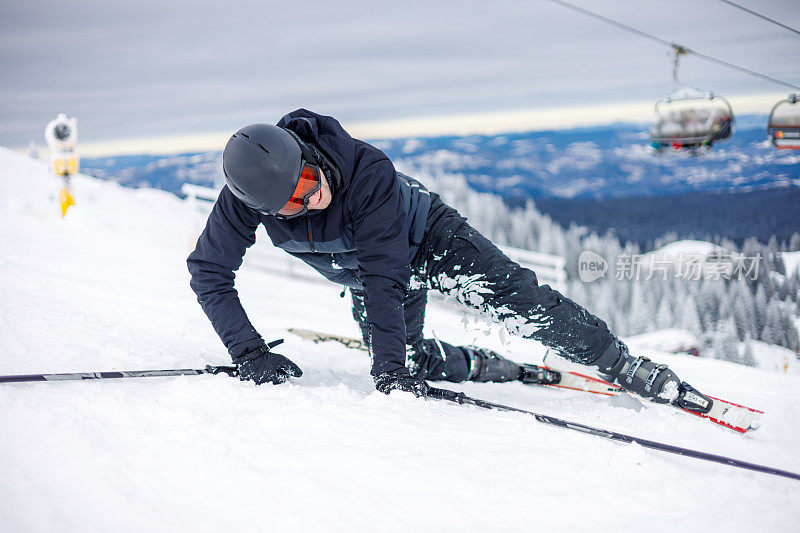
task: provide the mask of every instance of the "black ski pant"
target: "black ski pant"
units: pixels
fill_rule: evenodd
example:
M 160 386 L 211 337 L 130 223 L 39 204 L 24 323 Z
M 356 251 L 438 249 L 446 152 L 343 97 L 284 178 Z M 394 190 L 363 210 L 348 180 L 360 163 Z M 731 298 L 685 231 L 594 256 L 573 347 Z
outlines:
M 464 348 L 454 346 L 436 339 L 423 339 L 424 316 L 427 299 L 427 288 L 409 290 L 403 300 L 406 334 L 406 366 L 413 375 L 424 379 L 435 380 L 444 380 L 458 382 L 466 380 L 469 374 L 469 358 Z M 351 290 L 353 315 L 359 324 L 365 344 L 369 345 L 369 336 L 363 290 Z
M 456 210 L 443 203 L 436 194 L 432 194 L 433 199 L 423 242 L 412 264 L 412 282 L 404 300 L 406 331 L 406 364 L 413 375 L 433 380 L 463 381 L 468 375 L 467 358 L 463 349 L 433 339 L 423 339 L 422 333 L 427 290 L 432 289 L 452 297 L 494 321 L 502 323 L 510 333 L 538 341 L 565 358 L 581 364 L 591 364 L 599 358 L 615 339 L 606 324 L 582 307 L 547 285 L 539 285 L 535 273 L 511 260 L 460 216 Z M 362 291 L 353 290 L 353 313 L 361 328 L 364 339 L 368 343 Z

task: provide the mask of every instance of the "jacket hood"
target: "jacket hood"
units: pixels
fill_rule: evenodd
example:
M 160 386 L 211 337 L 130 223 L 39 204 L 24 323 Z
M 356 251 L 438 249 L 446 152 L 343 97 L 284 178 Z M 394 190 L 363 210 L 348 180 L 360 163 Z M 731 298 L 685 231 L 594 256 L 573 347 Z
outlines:
M 332 117 L 321 115 L 302 108 L 285 115 L 276 126 L 292 130 L 303 140 L 319 150 L 321 158 L 318 162 L 330 179 L 333 192 L 333 201 L 336 201 L 349 186 L 355 167 L 356 141 L 345 131 L 337 120 Z

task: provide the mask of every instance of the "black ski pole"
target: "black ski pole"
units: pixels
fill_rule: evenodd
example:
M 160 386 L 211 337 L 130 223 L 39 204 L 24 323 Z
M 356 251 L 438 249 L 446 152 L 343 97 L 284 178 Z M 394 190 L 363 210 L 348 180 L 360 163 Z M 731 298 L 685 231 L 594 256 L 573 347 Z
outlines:
M 203 369 L 177 369 L 155 370 L 125 371 L 91 372 L 14 375 L 0 376 L 0 383 L 53 381 L 125 378 L 156 377 L 187 375 L 214 374 L 224 373 L 232 377 L 238 376 L 237 366 L 216 366 L 208 365 Z
M 91 372 L 73 373 L 32 374 L 24 375 L 10 375 L 0 376 L 0 383 L 81 380 L 124 378 L 157 377 L 188 375 L 215 374 L 223 373 L 233 377 L 239 377 L 238 366 L 207 365 L 204 369 L 177 369 L 155 370 L 127 371 Z M 268 351 L 284 342 L 283 339 L 277 339 L 266 344 Z
M 522 409 L 517 408 L 473 398 L 454 391 L 430 387 L 428 393 L 428 397 L 464 404 L 472 405 L 487 409 L 522 413 L 533 416 L 538 422 L 565 428 L 625 443 L 637 443 L 644 447 L 702 460 L 723 464 L 735 467 L 793 479 L 800 480 L 800 474 L 710 453 L 695 450 L 648 440 L 572 422 Z

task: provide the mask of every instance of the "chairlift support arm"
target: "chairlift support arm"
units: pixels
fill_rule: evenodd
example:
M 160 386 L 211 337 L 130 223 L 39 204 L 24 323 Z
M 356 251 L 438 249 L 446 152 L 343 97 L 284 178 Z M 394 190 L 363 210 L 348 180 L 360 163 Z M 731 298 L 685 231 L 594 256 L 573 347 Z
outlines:
M 673 53 L 673 76 L 674 86 L 675 90 L 682 88 L 683 86 L 679 80 L 678 74 L 679 70 L 680 57 L 683 55 L 687 55 L 691 51 L 686 48 L 678 44 L 672 43 Z

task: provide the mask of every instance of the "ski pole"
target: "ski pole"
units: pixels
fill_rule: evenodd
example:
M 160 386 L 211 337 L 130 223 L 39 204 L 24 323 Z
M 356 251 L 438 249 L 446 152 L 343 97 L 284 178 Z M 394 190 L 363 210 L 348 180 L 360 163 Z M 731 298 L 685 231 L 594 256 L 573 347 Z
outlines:
M 793 479 L 800 480 L 800 474 L 710 453 L 690 449 L 644 439 L 568 421 L 554 417 L 526 410 L 469 397 L 463 393 L 431 387 L 428 391 L 428 397 L 449 401 L 460 404 L 465 404 L 493 410 L 516 412 L 533 416 L 538 422 L 573 430 L 625 443 L 637 443 L 643 447 L 680 455 L 706 461 L 718 463 L 740 468 Z
M 155 370 L 123 371 L 67 373 L 12 375 L 0 376 L 0 383 L 55 381 L 123 378 L 157 377 L 187 375 L 216 374 L 224 373 L 232 377 L 238 376 L 237 366 L 216 366 L 208 365 L 203 369 L 177 369 Z

